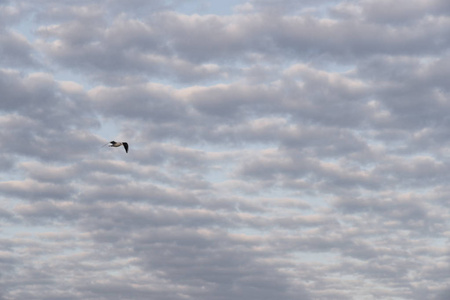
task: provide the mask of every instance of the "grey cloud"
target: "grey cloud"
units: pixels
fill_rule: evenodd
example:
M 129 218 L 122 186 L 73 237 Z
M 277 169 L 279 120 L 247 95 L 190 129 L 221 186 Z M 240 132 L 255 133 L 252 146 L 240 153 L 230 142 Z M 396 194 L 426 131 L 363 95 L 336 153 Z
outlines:
M 94 136 L 80 131 L 85 128 L 98 126 L 98 122 L 90 109 L 85 97 L 77 92 L 73 93 L 60 87 L 49 74 L 37 73 L 24 77 L 15 72 L 3 71 L 0 74 L 0 89 L 4 90 L 3 100 L 0 106 L 2 110 L 10 114 L 1 116 L 1 122 L 12 130 L 1 132 L 1 137 L 8 149 L 17 155 L 26 155 L 39 157 L 46 160 L 59 159 L 71 152 L 76 156 L 76 151 L 83 151 L 80 145 L 88 146 L 94 141 L 98 141 Z
M 144 77 L 167 76 L 187 82 L 210 77 L 222 77 L 226 75 L 226 71 L 221 70 L 217 65 L 211 64 L 198 65 L 175 56 L 174 52 L 164 39 L 164 34 L 160 29 L 160 24 L 151 24 L 136 20 L 119 17 L 109 25 L 101 16 L 93 17 L 89 15 L 87 21 L 78 19 L 67 24 L 46 26 L 39 28 L 37 32 L 43 38 L 38 43 L 40 47 L 57 60 L 81 71 L 92 70 L 103 72 L 97 79 L 105 78 L 109 81 L 120 80 L 124 73 L 128 73 L 131 69 L 135 70 L 130 75 L 137 76 L 146 74 Z M 89 12 L 88 7 L 81 12 Z M 59 39 L 55 42 L 49 42 L 55 38 Z
M 24 36 L 15 32 L 7 30 L 0 30 L 0 62 L 3 66 L 12 67 L 22 67 L 29 68 L 36 67 L 39 65 L 36 59 L 34 58 L 32 45 L 30 44 Z
M 13 214 L 9 212 L 10 211 L 4 209 L 0 209 L 0 220 L 8 220 L 13 218 Z
M 392 222 L 392 226 L 405 226 L 418 231 L 431 233 L 441 227 L 444 221 L 443 217 L 436 215 L 435 206 L 433 205 L 426 205 L 420 202 L 421 198 L 404 196 L 395 198 L 389 198 L 394 196 L 384 195 L 377 195 L 377 197 L 367 198 L 360 197 L 352 199 L 350 198 L 345 198 L 335 201 L 336 207 L 348 213 L 354 213 L 358 211 L 362 211 L 370 214 L 379 215 L 392 221 L 396 220 L 397 223 Z
M 14 162 L 11 158 L 11 156 L 7 155 L 4 155 L 0 156 L 0 166 L 4 171 L 9 170 L 14 166 Z
M 27 5 L 15 3 L 9 0 L 0 1 L 0 32 L 4 33 L 8 33 L 8 31 L 2 32 L 7 28 L 9 28 L 21 22 L 21 21 L 29 12 Z
M 59 186 L 54 184 L 48 183 L 43 183 L 35 181 L 30 180 L 28 181 L 6 181 L 0 183 L 0 190 L 4 193 L 11 196 L 26 199 L 45 199 L 49 198 L 62 199 L 66 197 L 71 194 L 72 187 L 68 186 Z
M 387 1 L 232 1 L 234 8 L 228 2 L 186 1 L 56 1 L 52 0 L 0 2 L 1 53 L 0 66 L 0 167 L 0 291 L 0 299 L 247 299 L 443 299 L 448 293 L 448 163 L 448 58 L 447 52 L 448 4 L 442 0 L 391 3 Z M 102 146 L 112 139 L 130 143 L 130 152 Z
M 152 214 L 152 210 L 147 211 L 134 210 L 134 215 L 127 216 L 130 208 L 117 206 L 112 210 L 106 205 L 100 210 L 84 210 L 83 214 L 90 213 L 100 213 L 99 220 L 92 224 L 87 223 L 83 220 L 80 224 L 85 230 L 89 229 L 93 239 L 107 247 L 109 243 L 114 243 L 116 249 L 139 259 L 132 264 L 148 271 L 157 272 L 164 280 L 164 286 L 188 286 L 194 284 L 198 286 L 203 286 L 202 290 L 189 292 L 201 298 L 225 299 L 229 296 L 219 296 L 231 288 L 231 294 L 237 297 L 260 297 L 270 299 L 275 296 L 282 297 L 286 299 L 309 299 L 306 292 L 301 288 L 286 286 L 284 273 L 275 270 L 273 264 L 262 265 L 256 263 L 251 242 L 235 237 L 229 236 L 223 231 L 213 231 L 205 228 L 205 223 L 196 230 L 189 227 L 202 225 L 189 222 L 191 218 L 202 222 L 195 213 L 191 215 L 186 211 L 182 215 L 170 217 L 169 211 L 163 212 L 160 216 Z M 130 295 L 139 292 L 125 285 L 117 287 L 117 292 Z M 100 297 L 105 294 L 101 286 L 97 285 L 87 289 Z M 37 212 L 44 221 L 49 210 L 42 206 Z M 158 231 L 142 225 L 149 222 L 158 224 Z M 131 236 L 127 233 L 124 220 L 134 232 Z M 142 290 L 143 295 L 153 295 L 153 290 Z M 72 272 L 65 274 L 70 276 L 80 268 L 72 268 Z M 180 222 L 188 228 L 178 227 Z M 57 282 L 56 278 L 49 277 L 50 280 Z M 99 262 L 100 257 L 91 257 Z M 30 212 L 22 209 L 21 214 Z M 178 297 L 173 293 L 173 300 Z M 35 285 L 46 283 L 41 281 Z M 126 245 L 133 245 L 131 249 Z M 183 216 L 188 217 L 185 221 Z M 262 281 L 265 287 L 261 286 Z M 137 233 L 142 230 L 142 234 Z
M 55 167 L 42 164 L 34 162 L 27 162 L 20 165 L 23 170 L 27 172 L 29 177 L 38 181 L 42 182 L 63 183 L 69 181 L 76 173 L 76 168 L 73 166 Z
M 289 287 L 284 285 L 281 274 L 271 269 L 270 265 L 266 266 L 255 264 L 251 252 L 246 251 L 245 244 L 238 248 L 234 248 L 233 243 L 229 245 L 229 238 L 219 232 L 220 236 L 212 235 L 208 237 L 198 233 L 184 232 L 190 237 L 186 242 L 171 247 L 165 251 L 150 242 L 145 244 L 145 249 L 135 249 L 147 258 L 142 262 L 151 269 L 164 267 L 170 277 L 181 283 L 192 281 L 198 286 L 206 286 L 206 294 L 201 296 L 216 299 L 222 299 L 221 295 L 223 287 L 229 290 L 234 297 L 261 297 L 265 299 L 270 299 L 276 296 L 288 299 L 299 297 L 309 299 L 301 289 L 294 291 L 301 293 L 289 295 Z M 204 244 L 193 263 L 198 267 L 193 268 L 193 273 L 185 274 L 178 271 L 188 263 L 186 255 L 191 252 L 189 245 L 193 242 L 197 244 Z M 236 272 L 235 266 L 242 266 L 242 271 Z M 167 256 L 174 256 L 179 258 L 175 260 L 169 260 Z M 217 251 L 217 255 L 210 256 L 209 254 Z M 259 286 L 260 282 L 264 283 L 264 286 Z M 219 281 L 224 283 L 218 285 Z
M 279 1 L 271 0 L 252 0 L 248 2 L 257 8 L 262 10 L 266 13 L 297 13 L 302 9 L 309 8 L 311 9 L 321 5 L 321 4 L 325 4 L 329 1 L 321 1 L 323 0 L 315 1 L 311 1 L 307 0 L 300 3 L 296 1 L 292 0 L 283 0 Z
M 132 87 L 120 88 L 107 88 L 107 87 L 95 89 L 90 91 L 95 105 L 103 111 L 112 115 L 121 115 L 125 117 L 135 117 L 139 114 L 141 119 L 147 120 L 160 123 L 169 122 L 186 118 L 188 112 L 183 103 L 172 96 L 172 91 L 163 85 L 140 85 Z
M 293 60 L 296 56 L 309 57 L 314 53 L 318 57 L 329 55 L 346 59 L 353 59 L 361 54 L 366 56 L 384 53 L 396 55 L 400 53 L 421 54 L 431 54 L 445 48 L 445 31 L 436 19 L 431 19 L 428 27 L 433 28 L 424 33 L 421 23 L 415 28 L 395 28 L 358 21 L 324 21 L 317 18 L 300 16 L 287 16 L 283 17 L 270 15 L 204 16 L 195 15 L 187 16 L 171 12 L 153 14 L 144 21 L 139 21 L 123 17 L 119 17 L 110 24 L 101 21 L 87 22 L 77 19 L 73 23 L 41 27 L 38 31 L 44 39 L 39 42 L 40 48 L 61 64 L 76 68 L 88 75 L 94 70 L 105 73 L 101 76 L 114 75 L 118 71 L 129 74 L 151 76 L 160 75 L 178 78 L 184 81 L 190 81 L 194 78 L 212 80 L 224 79 L 228 71 L 221 69 L 217 64 L 224 61 L 248 62 L 247 52 L 256 53 L 265 57 L 278 57 L 279 52 Z M 188 73 L 189 68 L 195 71 Z M 91 43 L 92 39 L 98 42 Z
M 383 23 L 389 22 L 394 24 L 407 23 L 417 20 L 422 20 L 429 15 L 445 15 L 450 7 L 446 1 L 438 0 L 433 1 L 420 1 L 414 6 L 410 6 L 407 1 L 398 1 L 395 6 L 387 1 L 366 1 L 362 6 L 362 10 L 363 14 L 369 21 L 373 21 Z

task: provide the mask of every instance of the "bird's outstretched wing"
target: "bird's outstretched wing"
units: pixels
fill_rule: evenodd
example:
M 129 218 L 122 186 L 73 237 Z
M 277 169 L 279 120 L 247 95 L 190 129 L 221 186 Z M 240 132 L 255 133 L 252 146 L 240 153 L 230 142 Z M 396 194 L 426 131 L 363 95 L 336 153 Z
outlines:
M 128 153 L 128 147 L 129 149 L 128 144 L 129 143 L 124 142 L 122 143 L 125 149 L 126 153 Z

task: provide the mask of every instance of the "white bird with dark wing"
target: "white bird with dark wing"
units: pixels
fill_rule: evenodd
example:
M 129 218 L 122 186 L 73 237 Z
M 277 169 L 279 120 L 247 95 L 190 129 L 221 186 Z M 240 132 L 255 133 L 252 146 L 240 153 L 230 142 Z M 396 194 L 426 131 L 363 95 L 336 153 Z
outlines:
M 109 147 L 118 147 L 123 146 L 127 154 L 128 152 L 128 143 L 126 142 L 120 142 L 112 141 L 109 143 Z

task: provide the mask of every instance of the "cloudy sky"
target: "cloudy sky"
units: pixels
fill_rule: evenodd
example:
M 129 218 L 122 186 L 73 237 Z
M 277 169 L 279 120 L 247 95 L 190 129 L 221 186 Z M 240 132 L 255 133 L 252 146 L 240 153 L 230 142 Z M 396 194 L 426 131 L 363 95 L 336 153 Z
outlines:
M 223 300 L 252 299 L 271 300 L 450 299 L 450 3 L 446 0 L 240 0 L 226 1 L 204 0 L 65 0 L 0 0 L 0 300 L 116 300 L 121 299 L 192 300 Z M 101 147 L 110 140 L 128 141 L 131 149 Z

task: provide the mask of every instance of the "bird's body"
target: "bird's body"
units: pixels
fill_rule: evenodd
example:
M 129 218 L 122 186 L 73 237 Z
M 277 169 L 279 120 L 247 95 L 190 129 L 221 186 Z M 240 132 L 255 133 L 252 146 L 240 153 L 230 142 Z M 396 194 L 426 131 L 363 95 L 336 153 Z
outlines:
M 128 143 L 126 142 L 120 142 L 112 141 L 109 143 L 109 147 L 118 147 L 123 146 L 127 154 L 128 152 Z

